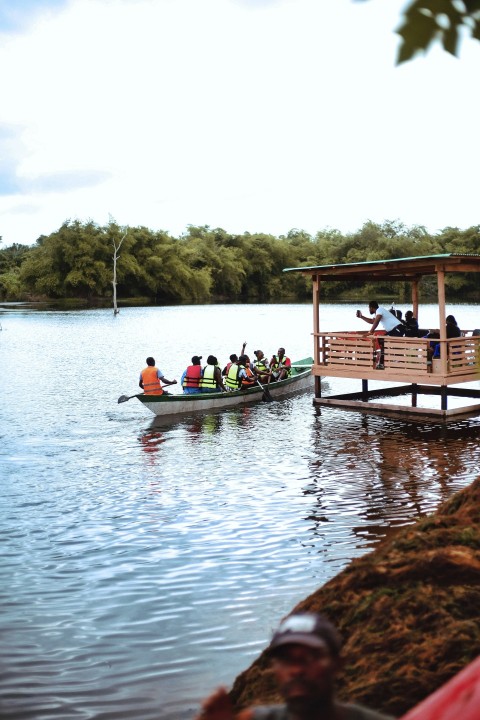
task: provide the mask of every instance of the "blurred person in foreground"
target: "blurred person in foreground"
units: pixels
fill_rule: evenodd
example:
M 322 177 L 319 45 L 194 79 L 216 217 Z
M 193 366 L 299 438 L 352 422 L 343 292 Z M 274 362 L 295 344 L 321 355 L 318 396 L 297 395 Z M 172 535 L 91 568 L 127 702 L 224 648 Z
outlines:
M 202 703 L 202 711 L 195 720 L 393 720 L 388 716 L 360 706 L 336 701 L 334 687 L 335 676 L 341 667 L 341 641 L 335 628 L 323 615 L 306 612 L 296 612 L 284 619 L 276 631 L 267 650 L 279 689 L 284 701 L 282 705 L 261 706 L 245 709 L 235 715 L 229 696 L 225 688 L 220 688 Z

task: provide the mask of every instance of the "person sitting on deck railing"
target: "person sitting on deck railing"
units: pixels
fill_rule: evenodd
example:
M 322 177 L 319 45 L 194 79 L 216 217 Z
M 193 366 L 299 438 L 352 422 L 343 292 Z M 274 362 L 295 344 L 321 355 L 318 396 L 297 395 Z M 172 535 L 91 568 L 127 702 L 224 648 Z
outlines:
M 359 309 L 356 313 L 357 317 L 372 325 L 372 327 L 366 335 L 373 335 L 378 325 L 381 323 L 388 336 L 401 337 L 405 334 L 404 326 L 393 313 L 378 305 L 376 301 L 373 300 L 369 302 L 369 310 L 370 314 L 376 316 L 373 318 L 368 318 L 363 315 Z M 384 369 L 384 341 L 379 338 L 380 352 L 380 356 L 377 369 Z

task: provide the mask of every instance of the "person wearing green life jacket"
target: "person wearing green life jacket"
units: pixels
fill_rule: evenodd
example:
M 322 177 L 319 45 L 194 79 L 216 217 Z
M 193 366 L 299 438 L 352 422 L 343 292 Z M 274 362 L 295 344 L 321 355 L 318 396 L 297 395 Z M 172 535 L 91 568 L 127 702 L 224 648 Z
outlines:
M 227 391 L 235 391 L 240 388 L 241 382 L 239 375 L 240 370 L 238 357 L 235 354 L 229 357 L 231 358 L 235 357 L 237 360 L 231 360 L 225 369 L 227 373 L 224 373 L 224 383 L 226 387 Z
M 229 356 L 229 361 L 223 369 L 222 372 L 222 376 L 225 377 L 227 376 L 231 366 L 234 363 L 238 363 L 238 355 L 234 353 Z
M 229 356 L 229 361 L 223 369 L 222 372 L 222 376 L 226 377 L 230 368 L 232 363 L 238 363 L 238 358 L 240 357 L 236 354 L 234 353 Z M 247 343 L 245 341 L 242 346 L 242 348 L 240 352 L 240 356 L 244 354 L 245 348 Z
M 200 382 L 200 388 L 202 393 L 217 392 L 227 392 L 223 381 L 220 367 L 218 365 L 218 361 L 216 357 L 210 354 L 207 359 L 207 365 L 203 368 L 202 375 Z
M 268 360 L 266 359 L 262 350 L 257 350 L 253 352 L 256 357 L 253 366 L 253 370 L 257 377 L 261 383 L 267 383 L 271 376 L 270 368 Z
M 291 375 L 291 359 L 285 356 L 285 348 L 281 347 L 277 350 L 277 355 L 273 355 L 270 364 L 270 369 L 272 373 L 271 381 L 279 381 L 285 379 Z

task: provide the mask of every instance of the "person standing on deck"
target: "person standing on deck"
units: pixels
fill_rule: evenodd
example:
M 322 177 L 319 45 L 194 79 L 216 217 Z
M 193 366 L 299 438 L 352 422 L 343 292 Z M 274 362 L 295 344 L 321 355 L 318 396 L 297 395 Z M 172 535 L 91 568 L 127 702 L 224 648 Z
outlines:
M 275 633 L 268 649 L 268 653 L 278 688 L 284 700 L 283 704 L 246 708 L 236 715 L 226 689 L 220 688 L 202 703 L 202 710 L 194 720 L 390 720 L 388 716 L 358 705 L 338 701 L 335 696 L 335 678 L 342 665 L 341 642 L 334 626 L 321 614 L 306 612 L 296 612 L 284 619 Z
M 372 325 L 372 327 L 367 334 L 372 336 L 380 323 L 388 336 L 399 337 L 403 337 L 405 333 L 405 329 L 401 321 L 392 313 L 383 307 L 379 306 L 375 300 L 369 301 L 369 314 L 376 316 L 372 318 L 365 317 L 358 309 L 356 315 L 359 318 Z M 380 347 L 380 359 L 376 369 L 384 369 L 384 342 L 380 337 L 378 340 Z
M 161 384 L 168 385 L 177 384 L 177 380 L 171 380 L 166 379 L 162 372 L 155 365 L 155 359 L 151 356 L 146 358 L 147 367 L 140 372 L 139 385 L 147 395 L 160 395 L 165 393 Z

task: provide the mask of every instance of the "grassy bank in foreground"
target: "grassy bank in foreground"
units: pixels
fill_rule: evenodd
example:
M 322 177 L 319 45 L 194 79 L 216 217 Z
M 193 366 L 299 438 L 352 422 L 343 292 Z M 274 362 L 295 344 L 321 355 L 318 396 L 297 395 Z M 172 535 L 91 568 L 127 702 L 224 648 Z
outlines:
M 322 612 L 334 622 L 345 640 L 345 667 L 339 679 L 339 697 L 400 716 L 447 681 L 478 655 L 480 646 L 480 477 L 472 485 L 456 494 L 433 514 L 402 530 L 365 557 L 355 560 L 341 573 L 298 605 L 296 609 L 308 609 Z M 278 700 L 266 657 L 263 653 L 235 682 L 231 694 L 237 708 Z

